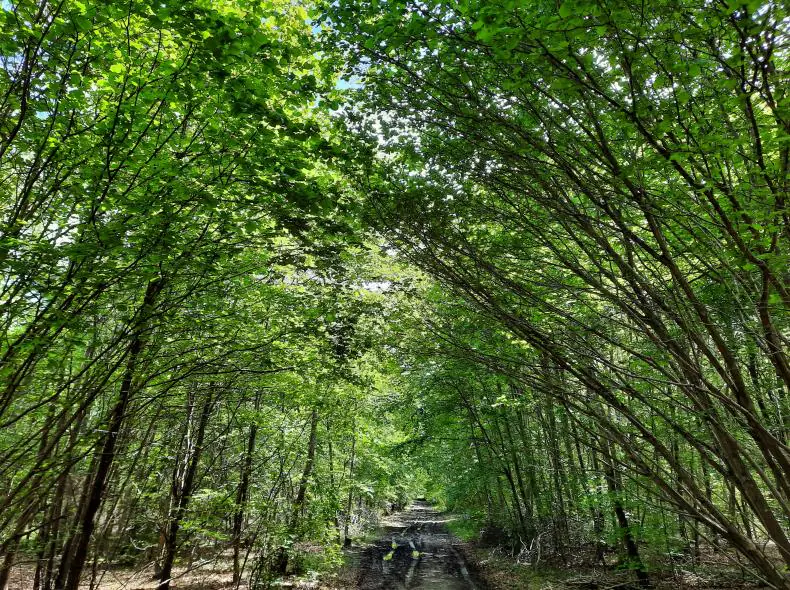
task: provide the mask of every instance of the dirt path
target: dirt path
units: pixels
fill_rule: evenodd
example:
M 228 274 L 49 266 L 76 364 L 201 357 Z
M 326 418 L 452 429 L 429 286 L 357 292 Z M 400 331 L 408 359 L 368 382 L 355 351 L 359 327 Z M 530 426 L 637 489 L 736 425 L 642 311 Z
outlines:
M 454 538 L 449 534 L 442 516 L 427 503 L 418 501 L 407 510 L 384 520 L 380 539 L 372 545 L 361 550 L 356 559 L 356 587 L 365 590 L 381 589 L 408 590 L 422 589 L 441 590 L 482 590 L 486 587 L 469 570 L 460 552 L 453 546 Z

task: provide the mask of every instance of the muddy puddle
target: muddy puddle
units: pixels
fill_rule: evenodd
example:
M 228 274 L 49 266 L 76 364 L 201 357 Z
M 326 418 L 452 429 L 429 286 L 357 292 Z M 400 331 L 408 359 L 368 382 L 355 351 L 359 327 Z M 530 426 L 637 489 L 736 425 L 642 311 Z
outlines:
M 447 518 L 432 508 L 428 503 L 417 501 L 409 509 L 383 520 L 378 540 L 369 546 L 353 551 L 350 555 L 356 575 L 356 588 L 368 590 L 376 589 L 484 590 L 485 586 L 469 569 L 458 549 L 452 544 L 458 541 L 449 534 L 446 526 Z

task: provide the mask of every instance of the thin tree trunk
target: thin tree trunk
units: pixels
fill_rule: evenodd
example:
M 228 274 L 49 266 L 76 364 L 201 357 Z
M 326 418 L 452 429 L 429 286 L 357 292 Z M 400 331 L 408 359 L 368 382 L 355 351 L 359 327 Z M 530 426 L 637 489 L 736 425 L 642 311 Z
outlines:
M 301 476 L 297 493 L 293 506 L 292 520 L 291 525 L 294 528 L 303 509 L 305 502 L 308 485 L 314 467 L 316 446 L 317 442 L 318 412 L 314 408 L 311 415 L 310 430 L 306 460 L 304 469 Z
M 614 460 L 609 441 L 604 439 L 602 445 L 604 455 L 603 466 L 605 479 L 610 493 L 618 528 L 624 547 L 629 567 L 634 569 L 640 585 L 645 588 L 650 587 L 650 580 L 638 550 L 636 542 L 629 528 L 629 522 L 620 497 L 621 490 L 614 466 Z
M 257 424 L 253 423 L 249 428 L 246 450 L 242 466 L 240 481 L 236 499 L 236 509 L 233 519 L 233 530 L 232 534 L 233 544 L 233 583 L 236 587 L 240 586 L 242 573 L 240 559 L 242 529 L 248 495 L 249 486 L 252 469 L 252 460 L 255 448 L 257 433 Z
M 292 533 L 298 528 L 299 520 L 305 503 L 307 490 L 310 479 L 314 466 L 316 446 L 317 444 L 317 432 L 319 417 L 317 409 L 313 409 L 311 415 L 309 436 L 305 466 L 301 475 L 295 498 L 292 506 L 289 524 L 289 528 Z M 274 570 L 282 574 L 287 573 L 288 567 L 289 555 L 286 547 L 281 546 L 278 551 Z
M 346 510 L 344 522 L 343 539 L 343 543 L 345 547 L 349 547 L 351 544 L 351 540 L 349 536 L 349 527 L 350 523 L 354 489 L 353 482 L 355 464 L 356 440 L 356 428 L 354 428 L 351 447 L 349 471 L 349 487 L 346 505 Z
M 191 452 L 187 468 L 182 485 L 176 492 L 174 500 L 175 510 L 171 518 L 165 540 L 164 554 L 158 590 L 168 590 L 170 586 L 173 565 L 178 546 L 178 534 L 181 522 L 185 514 L 194 490 L 194 485 L 197 472 L 204 445 L 205 433 L 214 403 L 214 387 L 211 385 L 203 406 L 199 421 L 194 447 Z
M 164 286 L 165 280 L 160 278 L 148 283 L 136 326 L 130 343 L 127 363 L 121 383 L 118 400 L 108 416 L 106 429 L 100 445 L 101 449 L 81 500 L 77 520 L 70 536 L 65 545 L 62 559 L 55 582 L 55 590 L 78 590 L 83 567 L 87 557 L 89 545 L 95 524 L 95 518 L 100 508 L 105 491 L 109 474 L 115 457 L 117 440 L 130 402 L 133 395 L 133 382 L 136 372 L 136 366 L 146 342 L 145 333 L 148 320 L 158 296 Z

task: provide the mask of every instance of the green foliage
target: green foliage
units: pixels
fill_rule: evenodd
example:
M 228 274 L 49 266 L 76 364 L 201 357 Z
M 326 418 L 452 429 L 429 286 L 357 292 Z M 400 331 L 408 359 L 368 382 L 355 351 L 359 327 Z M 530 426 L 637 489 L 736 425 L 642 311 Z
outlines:
M 692 562 L 708 547 L 740 553 L 763 583 L 787 589 L 790 441 L 788 142 L 788 12 L 777 2 L 480 1 L 436 2 L 346 0 L 321 4 L 273 0 L 57 2 L 18 0 L 0 6 L 0 555 L 0 588 L 18 561 L 35 563 L 38 588 L 78 590 L 89 564 L 155 564 L 164 589 L 185 556 L 233 554 L 234 576 L 262 587 L 286 574 L 336 566 L 345 537 L 359 536 L 378 516 L 424 494 L 441 507 L 470 516 L 450 525 L 461 536 L 508 547 L 519 562 L 567 561 L 574 551 L 596 566 L 631 568 L 642 584 L 661 557 L 681 552 Z
M 452 534 L 464 541 L 469 542 L 473 542 L 479 539 L 480 532 L 482 527 L 481 523 L 469 517 L 457 518 L 448 521 L 447 525 Z
M 587 544 L 600 563 L 602 530 L 621 545 L 621 562 L 634 564 L 641 583 L 649 581 L 637 544 L 663 529 L 663 539 L 682 536 L 692 560 L 701 547 L 700 535 L 721 539 L 748 560 L 757 576 L 775 588 L 787 588 L 783 567 L 789 562 L 786 398 L 790 382 L 786 335 L 788 304 L 786 191 L 788 175 L 787 56 L 781 47 L 787 32 L 787 8 L 771 2 L 713 4 L 702 2 L 499 2 L 342 2 L 332 6 L 327 18 L 361 85 L 349 126 L 374 155 L 359 166 L 366 183 L 371 223 L 387 233 L 397 249 L 467 305 L 441 292 L 428 292 L 430 333 L 419 346 L 424 357 L 415 366 L 415 406 L 426 411 L 418 435 L 430 443 L 426 454 L 445 485 L 448 503 L 485 511 L 517 550 L 537 559 L 539 542 L 564 558 L 568 544 Z M 755 547 L 754 541 L 776 544 L 782 559 Z M 655 509 L 665 517 L 661 523 L 648 514 Z
M 258 562 L 274 567 L 279 547 L 293 548 L 293 563 L 335 564 L 349 492 L 353 498 L 347 518 L 376 510 L 393 497 L 405 500 L 408 485 L 396 482 L 400 465 L 377 457 L 398 434 L 390 427 L 380 441 L 374 396 L 388 361 L 375 346 L 398 303 L 367 287 L 383 274 L 368 262 L 371 240 L 356 220 L 357 196 L 338 164 L 344 156 L 344 134 L 336 120 L 338 62 L 320 49 L 310 18 L 313 7 L 282 1 L 52 3 L 20 1 L 4 3 L 0 15 L 0 213 L 0 376 L 0 548 L 9 558 L 0 568 L 0 586 L 4 586 L 15 558 L 22 553 L 36 561 L 41 587 L 77 587 L 87 561 L 156 563 L 164 580 L 181 555 L 234 550 L 239 568 Z M 312 415 L 321 427 L 311 436 Z M 284 573 L 266 570 L 263 578 Z

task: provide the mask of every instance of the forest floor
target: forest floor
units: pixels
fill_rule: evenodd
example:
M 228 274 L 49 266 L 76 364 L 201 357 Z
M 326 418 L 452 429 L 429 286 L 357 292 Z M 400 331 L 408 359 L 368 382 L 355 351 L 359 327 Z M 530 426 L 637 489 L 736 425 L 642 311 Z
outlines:
M 519 589 L 540 590 L 632 590 L 639 588 L 633 572 L 617 568 L 617 555 L 607 555 L 607 566 L 589 566 L 589 558 L 581 550 L 577 557 L 567 556 L 562 561 L 547 559 L 537 566 L 519 562 L 513 555 L 475 541 L 463 541 L 452 533 L 454 516 L 436 511 L 428 503 L 418 501 L 405 511 L 386 517 L 373 542 L 347 550 L 345 566 L 336 574 L 316 585 L 294 586 L 304 588 L 334 589 L 455 590 L 504 590 Z M 693 563 L 676 555 L 651 554 L 651 580 L 654 590 L 753 590 L 764 587 L 748 575 L 745 570 L 724 553 L 711 547 L 701 553 Z
M 520 563 L 512 555 L 474 541 L 463 541 L 451 532 L 454 517 L 436 510 L 428 502 L 416 501 L 407 509 L 383 518 L 378 529 L 368 540 L 345 550 L 345 563 L 336 573 L 321 575 L 317 573 L 283 580 L 276 587 L 307 590 L 505 590 L 526 588 L 533 590 L 627 590 L 638 588 L 631 571 L 618 571 L 614 566 L 593 568 L 584 564 L 584 560 L 560 564 L 547 562 L 538 567 Z M 668 562 L 651 570 L 654 590 L 755 590 L 761 587 L 720 552 L 706 552 L 694 565 Z M 173 590 L 216 590 L 233 588 L 231 570 L 227 558 L 196 563 L 189 567 L 179 567 L 174 573 Z M 92 585 L 87 583 L 80 587 L 102 590 L 154 590 L 157 585 L 150 566 L 137 569 L 121 568 L 98 571 Z M 15 567 L 7 590 L 30 590 L 33 585 L 33 568 Z
M 490 587 L 481 581 L 474 567 L 469 567 L 461 541 L 448 531 L 446 524 L 450 517 L 439 512 L 426 502 L 417 501 L 410 508 L 382 519 L 372 541 L 358 545 L 344 551 L 346 564 L 335 574 L 324 576 L 306 576 L 284 580 L 279 587 L 303 590 L 338 590 L 343 589 L 380 590 L 486 590 Z M 215 590 L 233 588 L 232 577 L 227 559 L 214 561 L 176 569 L 172 587 L 176 590 Z M 93 586 L 99 590 L 153 590 L 157 586 L 152 566 L 136 569 L 121 568 L 99 572 Z M 18 567 L 15 571 L 8 590 L 31 590 L 33 576 L 32 568 Z M 85 583 L 86 589 L 92 585 Z
M 591 565 L 591 552 L 580 549 L 576 555 L 567 555 L 561 559 L 557 556 L 546 558 L 538 565 L 523 562 L 517 557 L 498 547 L 487 546 L 475 541 L 461 543 L 460 548 L 469 562 L 486 582 L 488 590 L 505 590 L 527 588 L 531 590 L 636 590 L 640 588 L 633 571 L 619 567 L 616 553 L 607 554 L 605 558 L 606 564 Z M 649 574 L 653 590 L 755 590 L 766 587 L 748 574 L 747 570 L 724 552 L 707 547 L 694 561 L 677 554 L 644 551 L 650 563 Z

